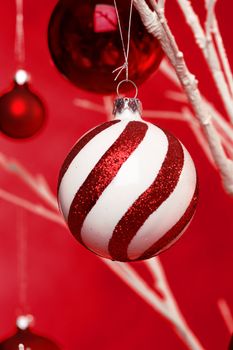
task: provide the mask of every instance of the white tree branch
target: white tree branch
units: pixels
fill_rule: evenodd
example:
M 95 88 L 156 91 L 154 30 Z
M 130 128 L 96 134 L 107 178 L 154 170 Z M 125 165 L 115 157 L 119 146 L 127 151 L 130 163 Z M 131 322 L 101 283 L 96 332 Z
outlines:
M 74 105 L 78 107 L 80 107 L 84 109 L 90 110 L 101 113 L 105 114 L 106 112 L 105 107 L 102 105 L 94 103 L 92 101 L 84 99 L 76 98 L 73 101 Z
M 58 209 L 57 200 L 55 196 L 54 196 L 47 183 L 43 176 L 43 175 L 40 174 L 36 176 L 32 176 L 19 162 L 14 159 L 8 159 L 4 154 L 0 152 L 0 167 L 4 168 L 7 172 L 14 174 L 18 177 L 26 184 L 42 199 L 53 208 L 56 210 Z
M 221 66 L 219 59 L 218 54 L 214 45 L 212 35 L 212 31 L 211 27 L 213 22 L 214 6 L 215 0 L 209 0 L 207 8 L 207 34 L 204 30 L 201 25 L 198 17 L 194 11 L 192 6 L 189 0 L 177 0 L 178 3 L 185 17 L 187 23 L 191 28 L 197 44 L 201 50 L 203 54 L 205 60 L 213 76 L 216 86 L 224 104 L 226 110 L 231 121 L 233 122 L 233 101 L 223 72 Z M 218 40 L 220 37 L 218 35 Z
M 197 141 L 202 148 L 207 158 L 211 164 L 211 165 L 215 166 L 215 164 L 207 142 L 203 134 L 199 124 L 194 118 L 194 117 L 190 109 L 184 107 L 182 110 L 184 118 L 188 121 L 189 126 L 196 137 Z
M 202 99 L 205 104 L 205 105 L 212 117 L 214 123 L 215 121 L 219 127 L 229 139 L 233 142 L 233 128 L 231 124 L 229 124 L 217 110 L 212 103 L 211 103 L 203 96 L 202 95 Z M 180 83 L 174 71 L 170 65 L 164 60 L 161 65 L 160 69 L 163 74 L 169 79 L 178 87 L 181 88 Z M 174 100 L 179 102 L 184 103 L 188 102 L 187 96 L 183 93 L 174 91 L 166 91 L 166 96 Z
M 197 86 L 196 78 L 190 73 L 184 60 L 183 55 L 180 51 L 167 23 L 163 9 L 159 9 L 156 3 L 154 3 L 154 11 L 150 10 L 145 0 L 134 0 L 134 4 L 138 11 L 147 30 L 159 40 L 163 49 L 175 70 L 177 75 L 198 120 L 202 126 L 207 139 L 216 165 L 220 173 L 225 190 L 231 195 L 233 195 L 233 161 L 228 159 L 222 146 L 218 133 L 212 123 L 210 114 L 203 101 Z
M 15 205 L 25 209 L 26 210 L 49 220 L 60 224 L 65 225 L 64 221 L 58 212 L 56 213 L 52 211 L 47 209 L 41 205 L 39 204 L 31 203 L 31 202 L 27 200 L 10 193 L 0 188 L 0 199 L 4 200 Z
M 228 304 L 225 299 L 220 299 L 217 301 L 217 305 L 219 309 L 221 315 L 228 330 L 231 335 L 233 332 L 233 316 L 230 309 Z
M 204 348 L 187 324 L 181 313 L 169 286 L 161 264 L 158 258 L 154 258 L 144 262 L 153 276 L 155 289 L 159 290 L 162 295 L 162 298 L 155 293 L 157 292 L 148 286 L 148 285 L 132 267 L 130 264 L 125 263 L 113 262 L 106 259 L 101 260 L 114 272 L 132 289 L 147 303 L 156 311 L 160 314 L 175 327 L 176 332 L 180 338 L 189 349 L 194 350 L 204 350 Z
M 213 35 L 217 48 L 221 61 L 223 65 L 224 71 L 225 72 L 231 95 L 232 99 L 233 97 L 233 78 L 232 73 L 223 42 L 220 32 L 218 23 L 216 17 L 216 15 L 214 15 L 214 18 L 212 31 Z
M 210 38 L 210 40 L 214 39 L 213 40 L 216 45 L 216 58 L 217 60 L 219 55 L 219 57 L 223 66 L 223 71 L 226 77 L 226 84 L 228 84 L 229 91 L 231 95 L 231 98 L 233 98 L 233 78 L 229 62 L 226 53 L 221 34 L 219 28 L 218 22 L 216 16 L 215 11 L 217 0 L 205 0 L 205 6 L 207 11 L 206 26 L 206 36 Z M 220 61 L 219 62 L 219 66 L 221 66 Z

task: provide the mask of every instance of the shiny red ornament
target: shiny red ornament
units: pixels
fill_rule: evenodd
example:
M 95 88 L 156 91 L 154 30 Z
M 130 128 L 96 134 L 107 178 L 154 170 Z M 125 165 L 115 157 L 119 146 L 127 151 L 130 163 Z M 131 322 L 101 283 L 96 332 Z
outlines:
M 49 339 L 42 336 L 38 335 L 33 332 L 28 328 L 24 330 L 22 330 L 18 328 L 15 334 L 0 343 L 0 350 L 17 350 L 21 349 L 26 350 L 58 350 L 60 349 L 54 342 Z M 22 344 L 22 346 L 18 345 Z
M 113 70 L 119 67 L 124 63 L 124 59 L 122 47 L 115 9 L 112 0 L 60 0 L 53 11 L 50 21 L 48 31 L 48 39 L 49 47 L 54 63 L 62 74 L 78 87 L 93 92 L 104 94 L 110 94 L 115 92 L 117 83 L 114 80 Z M 163 52 L 159 43 L 152 35 L 148 33 L 142 23 L 139 15 L 135 9 L 133 9 L 130 46 L 129 59 L 129 77 L 138 85 L 145 81 L 156 69 L 160 63 L 163 56 Z M 130 1 L 124 0 L 118 0 L 117 4 L 123 32 L 124 41 L 127 42 Z
M 22 85 L 14 81 L 13 88 L 4 94 L 0 96 L 0 131 L 4 134 L 12 138 L 17 139 L 21 139 L 30 137 L 37 133 L 40 130 L 44 123 L 46 114 L 44 106 L 40 98 L 32 91 L 28 82 L 24 82 Z

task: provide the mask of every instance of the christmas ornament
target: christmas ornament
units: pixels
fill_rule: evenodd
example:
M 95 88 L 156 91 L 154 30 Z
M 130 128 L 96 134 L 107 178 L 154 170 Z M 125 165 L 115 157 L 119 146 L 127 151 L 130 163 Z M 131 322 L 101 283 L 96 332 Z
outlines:
M 26 316 L 23 316 L 18 318 L 17 326 L 17 330 L 15 334 L 0 343 L 0 350 L 55 350 L 59 350 L 59 348 L 54 342 L 49 339 L 42 336 L 38 335 L 31 331 L 28 325 L 25 321 Z M 25 320 L 20 320 L 20 318 L 22 319 L 23 318 Z
M 28 81 L 28 77 L 26 72 L 20 69 L 16 74 L 13 86 L 9 91 L 4 94 L 0 96 L 0 131 L 6 135 L 12 138 L 18 139 L 31 137 L 40 130 L 45 120 L 45 107 L 40 99 L 31 89 Z
M 90 91 L 103 94 L 110 94 L 115 92 L 116 86 L 112 81 L 112 71 L 118 67 L 122 66 L 125 60 L 120 36 L 118 26 L 116 12 L 113 4 L 113 0 L 94 0 L 90 1 L 76 0 L 60 0 L 56 6 L 51 17 L 48 30 L 48 40 L 50 52 L 54 62 L 59 71 L 78 87 Z M 163 56 L 163 52 L 158 41 L 150 34 L 146 30 L 136 10 L 133 10 L 132 17 L 131 33 L 129 57 L 129 74 L 131 78 L 138 85 L 145 81 L 157 68 Z M 121 19 L 121 24 L 123 37 L 126 42 L 129 17 L 129 1 L 121 0 L 117 0 L 119 15 Z
M 131 261 L 151 258 L 170 247 L 181 235 L 194 214 L 197 202 L 197 177 L 194 164 L 188 152 L 177 138 L 156 126 L 141 119 L 141 104 L 139 100 L 134 98 L 117 98 L 114 107 L 114 120 L 101 124 L 84 135 L 75 145 L 65 160 L 60 172 L 58 188 L 58 197 L 60 208 L 71 232 L 78 241 L 91 251 L 103 257 L 120 261 Z

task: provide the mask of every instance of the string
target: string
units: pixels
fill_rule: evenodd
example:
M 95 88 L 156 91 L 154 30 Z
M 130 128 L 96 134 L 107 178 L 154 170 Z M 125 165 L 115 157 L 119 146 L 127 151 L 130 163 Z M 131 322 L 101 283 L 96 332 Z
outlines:
M 25 60 L 25 52 L 24 33 L 24 25 L 23 6 L 23 0 L 16 0 L 16 27 L 15 46 L 15 58 L 19 67 L 23 67 Z
M 19 303 L 20 311 L 21 313 L 26 315 L 28 310 L 26 310 L 27 308 L 27 274 L 26 269 L 27 271 L 27 265 L 26 261 L 27 253 L 27 232 L 25 226 L 25 214 L 21 208 L 18 213 L 17 238 L 17 262 L 18 272 L 19 294 Z
M 118 72 L 114 80 L 115 81 L 117 80 L 119 76 L 125 68 L 126 76 L 126 77 L 127 82 L 129 77 L 128 68 L 128 61 L 130 44 L 131 30 L 132 15 L 133 3 L 134 0 L 131 0 L 130 6 L 129 21 L 128 27 L 127 44 L 127 48 L 126 48 L 123 36 L 123 32 L 122 30 L 121 23 L 117 6 L 116 0 L 114 0 L 114 4 L 116 12 L 118 23 L 121 40 L 123 51 L 125 61 L 123 65 L 117 68 L 113 71 L 113 73 Z

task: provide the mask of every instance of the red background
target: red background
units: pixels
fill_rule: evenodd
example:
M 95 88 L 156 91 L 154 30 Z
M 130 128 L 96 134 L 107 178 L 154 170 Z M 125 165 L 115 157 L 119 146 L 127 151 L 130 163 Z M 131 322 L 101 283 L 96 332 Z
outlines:
M 180 350 L 185 348 L 169 325 L 125 285 L 95 256 L 76 243 L 69 232 L 59 226 L 30 213 L 26 213 L 28 236 L 28 302 L 31 313 L 36 317 L 35 330 L 54 339 L 66 350 L 115 349 L 147 349 L 151 348 Z M 215 350 L 226 349 L 230 336 L 217 307 L 217 300 L 224 297 L 233 311 L 232 254 L 233 233 L 232 212 L 232 200 L 224 193 L 217 173 L 210 164 L 187 125 L 180 122 L 158 120 L 159 125 L 165 127 L 179 137 L 189 150 L 197 165 L 200 181 L 200 201 L 196 215 L 191 225 L 181 240 L 161 257 L 170 285 L 187 321 L 207 350 Z M 46 127 L 39 135 L 32 139 L 22 142 L 10 140 L 1 134 L 0 139 L 0 151 L 10 157 L 17 158 L 32 174 L 43 173 L 55 193 L 58 172 L 61 164 L 69 149 L 79 136 L 92 127 L 105 120 L 103 115 L 78 108 L 73 104 L 73 98 L 88 98 L 95 102 L 102 103 L 101 97 L 86 93 L 75 88 L 58 73 L 51 61 L 47 46 L 47 26 L 50 15 L 55 5 L 55 0 L 25 1 L 26 68 L 31 74 L 33 87 L 46 101 L 48 116 Z M 0 339 L 13 332 L 18 305 L 17 259 L 17 207 L 0 200 Z M 223 109 L 212 80 L 198 50 L 193 43 L 192 36 L 175 1 L 167 1 L 169 22 L 176 35 L 177 39 L 191 69 L 200 80 L 200 88 L 207 98 L 213 101 L 221 112 Z M 10 84 L 16 68 L 14 57 L 15 3 L 11 1 L 0 1 L 0 91 L 4 91 Z M 168 100 L 165 96 L 165 91 L 177 89 L 159 71 L 140 89 L 140 96 L 145 108 L 179 110 L 180 104 Z M 222 0 L 217 7 L 219 20 L 229 59 L 233 63 L 232 34 L 232 15 L 233 5 L 230 0 Z M 1 170 L 0 177 L 0 187 L 37 203 L 41 201 L 21 181 Z M 204 11 L 201 1 L 191 1 L 204 20 Z

